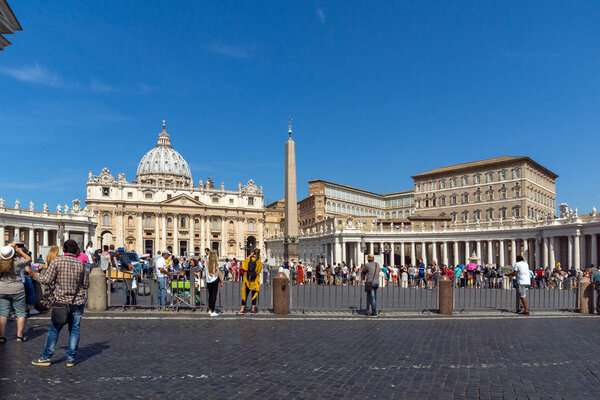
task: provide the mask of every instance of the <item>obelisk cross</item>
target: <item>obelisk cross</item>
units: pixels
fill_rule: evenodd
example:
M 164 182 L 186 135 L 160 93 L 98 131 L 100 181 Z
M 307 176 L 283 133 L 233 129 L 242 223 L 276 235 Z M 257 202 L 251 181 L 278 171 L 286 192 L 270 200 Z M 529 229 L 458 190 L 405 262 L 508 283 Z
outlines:
M 289 136 L 291 139 L 292 131 L 291 124 L 293 119 L 292 119 L 291 115 L 289 118 L 288 116 L 289 128 L 289 132 L 288 130 Z

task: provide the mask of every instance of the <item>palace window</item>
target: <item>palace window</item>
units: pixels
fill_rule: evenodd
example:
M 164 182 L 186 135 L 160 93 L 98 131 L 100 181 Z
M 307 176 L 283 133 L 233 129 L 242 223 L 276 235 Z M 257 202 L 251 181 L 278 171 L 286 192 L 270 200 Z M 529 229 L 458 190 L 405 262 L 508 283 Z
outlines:
M 476 210 L 475 212 L 474 210 L 474 217 L 476 221 L 479 221 L 481 218 L 481 212 L 480 210 Z
M 501 208 L 499 211 L 499 218 L 504 219 L 506 219 L 506 208 Z
M 468 184 L 468 178 L 467 176 L 463 176 L 461 179 L 461 185 L 463 186 L 467 186 Z
M 512 172 L 512 178 L 515 179 L 520 178 L 521 176 L 521 169 L 519 168 L 515 168 Z
M 519 218 L 520 216 L 520 207 L 514 207 L 513 210 L 513 215 L 515 218 Z
M 506 199 L 506 189 L 502 189 L 500 192 L 500 195 L 501 199 Z
M 195 229 L 199 229 L 199 220 L 197 219 L 195 219 L 194 223 L 194 227 Z
M 133 225 L 133 217 L 129 216 L 131 217 L 128 217 L 127 224 L 128 227 L 132 227 Z
M 109 226 L 110 224 L 110 216 L 108 214 L 104 214 L 103 219 L 103 225 L 105 226 Z
M 493 218 L 493 209 L 488 209 L 487 212 L 487 218 L 488 220 L 492 220 Z
M 171 199 L 172 197 L 172 195 L 171 194 L 167 194 L 167 199 Z
M 445 206 L 446 200 L 445 202 L 446 198 L 445 197 L 441 197 L 440 200 L 440 206 Z
M 452 178 L 450 181 L 450 186 L 454 188 L 455 187 L 457 186 L 457 180 L 456 178 Z
M 234 199 L 232 198 L 229 199 L 229 204 L 234 204 Z
M 186 220 L 185 218 L 181 218 L 180 221 L 180 228 L 185 229 L 186 227 Z
M 249 232 L 253 232 L 254 230 L 254 224 L 251 220 L 248 224 L 248 230 Z
M 151 228 L 152 226 L 152 218 L 149 216 L 147 216 L 145 220 L 146 229 L 147 228 Z
M 463 222 L 468 222 L 468 212 L 466 211 L 462 213 L 462 218 Z
M 168 218 L 167 221 L 167 228 L 170 228 L 168 229 L 172 228 L 172 222 L 171 218 Z
M 213 220 L 212 223 L 212 230 L 216 230 L 214 231 L 218 230 L 218 222 L 217 220 Z
M 492 200 L 494 199 L 493 192 L 492 190 L 491 190 L 487 192 L 487 198 L 488 200 Z
M 493 172 L 490 172 L 486 173 L 486 182 L 488 183 L 493 181 Z
M 457 220 L 457 214 L 458 213 L 455 212 L 451 213 L 451 220 L 452 222 L 456 222 Z
M 132 192 L 128 192 L 127 195 L 128 199 L 133 199 L 133 194 Z
M 498 172 L 498 179 L 502 181 L 502 180 L 506 180 L 506 172 L 505 170 Z
M 145 198 L 146 199 L 151 199 L 153 198 L 153 194 L 151 192 L 147 192 L 147 194 L 146 192 L 144 196 Z
M 480 184 L 481 180 L 481 178 L 479 174 L 477 174 L 473 176 L 473 183 L 476 184 Z
M 462 202 L 463 204 L 467 204 L 468 202 L 468 197 L 469 197 L 467 193 L 466 193 L 462 195 Z
M 446 182 L 445 180 L 441 180 L 439 184 L 440 189 L 445 189 L 446 187 Z
M 452 205 L 456 205 L 457 203 L 457 195 L 452 195 L 450 198 L 450 204 Z
M 254 204 L 254 199 L 253 197 L 249 197 L 248 200 L 248 204 L 249 206 L 253 206 Z

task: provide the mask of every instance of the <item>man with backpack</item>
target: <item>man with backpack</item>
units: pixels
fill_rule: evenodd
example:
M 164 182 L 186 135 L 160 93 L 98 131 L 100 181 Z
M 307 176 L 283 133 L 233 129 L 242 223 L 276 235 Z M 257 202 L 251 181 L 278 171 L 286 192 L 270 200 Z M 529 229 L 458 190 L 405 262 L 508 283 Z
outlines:
M 255 308 L 260 288 L 260 276 L 263 266 L 260 260 L 260 249 L 255 249 L 248 258 L 246 258 L 242 264 L 241 268 L 244 273 L 242 283 L 241 294 L 242 300 L 240 309 L 237 313 L 237 315 L 243 315 L 245 308 L 247 299 L 249 292 L 252 292 L 251 302 L 252 302 L 251 314 L 255 314 Z

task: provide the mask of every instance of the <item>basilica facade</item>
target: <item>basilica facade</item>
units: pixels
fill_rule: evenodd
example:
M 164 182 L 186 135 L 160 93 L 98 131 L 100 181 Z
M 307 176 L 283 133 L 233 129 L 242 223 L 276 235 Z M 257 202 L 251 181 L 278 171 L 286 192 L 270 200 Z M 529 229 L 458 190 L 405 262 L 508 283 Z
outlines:
M 238 184 L 237 190 L 227 190 L 223 182 L 216 188 L 211 177 L 194 185 L 190 169 L 184 158 L 172 147 L 170 138 L 163 121 L 163 128 L 159 134 L 156 146 L 144 155 L 139 163 L 135 181 L 128 182 L 124 173 L 114 176 L 105 167 L 98 176 L 90 172 L 88 177 L 86 205 L 96 218 L 96 245 L 111 244 L 141 253 L 155 254 L 159 250 L 167 249 L 178 256 L 202 255 L 204 247 L 217 250 L 220 258 L 231 257 L 242 258 L 255 248 L 263 248 L 264 213 L 263 190 L 251 179 L 244 185 Z

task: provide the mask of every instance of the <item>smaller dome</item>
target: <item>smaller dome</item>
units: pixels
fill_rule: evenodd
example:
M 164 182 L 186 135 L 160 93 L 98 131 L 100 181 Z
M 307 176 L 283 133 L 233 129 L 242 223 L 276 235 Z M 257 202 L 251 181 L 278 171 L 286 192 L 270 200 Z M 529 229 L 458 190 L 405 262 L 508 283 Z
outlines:
M 144 155 L 138 166 L 137 173 L 137 178 L 138 182 L 147 183 L 156 183 L 163 182 L 166 184 L 172 184 L 176 186 L 191 186 L 192 182 L 192 178 L 190 169 L 184 158 L 176 151 L 171 147 L 170 136 L 166 131 L 165 122 L 163 120 L 163 128 L 159 135 L 156 147 L 152 149 Z

